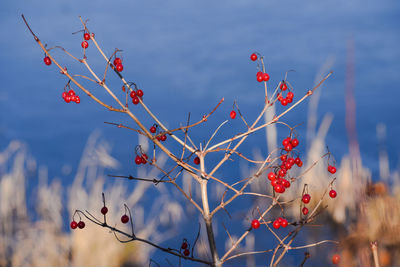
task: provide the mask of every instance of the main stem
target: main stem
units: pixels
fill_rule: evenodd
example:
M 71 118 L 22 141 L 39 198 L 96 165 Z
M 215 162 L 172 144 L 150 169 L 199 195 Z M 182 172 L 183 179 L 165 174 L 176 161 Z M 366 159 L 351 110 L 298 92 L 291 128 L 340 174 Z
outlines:
M 213 266 L 218 267 L 222 266 L 222 265 L 219 259 L 216 245 L 212 226 L 212 216 L 210 213 L 207 188 L 208 181 L 205 175 L 204 156 L 205 155 L 200 155 L 200 162 L 201 176 L 202 180 L 200 182 L 201 190 L 201 194 L 203 209 L 203 216 L 205 223 L 210 250 L 212 257 Z

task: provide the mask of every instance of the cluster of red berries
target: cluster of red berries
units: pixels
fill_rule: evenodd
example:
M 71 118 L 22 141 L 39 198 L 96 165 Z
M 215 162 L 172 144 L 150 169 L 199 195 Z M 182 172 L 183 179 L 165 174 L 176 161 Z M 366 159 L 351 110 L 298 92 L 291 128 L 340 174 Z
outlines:
M 291 139 L 291 137 L 286 137 L 288 138 L 285 138 L 282 142 L 283 147 L 285 151 L 290 152 L 291 150 L 299 145 L 299 142 L 297 138 L 296 138 Z
M 43 60 L 46 65 L 51 65 L 52 62 L 51 61 L 50 57 L 46 56 L 45 56 Z
M 77 229 L 75 228 L 83 229 L 85 227 L 85 223 L 82 221 L 76 222 L 74 219 L 70 224 L 71 229 Z
M 163 135 L 157 135 L 156 138 L 158 141 L 164 141 L 162 142 L 166 141 L 167 138 L 166 134 L 161 134 Z M 154 125 L 150 127 L 149 131 L 152 133 L 156 133 L 158 128 L 158 126 L 159 125 L 155 124 Z M 138 91 L 140 90 L 141 92 L 140 88 Z
M 189 245 L 186 239 L 184 239 L 181 246 L 181 250 L 183 250 L 183 255 L 187 257 L 188 256 L 190 255 Z
M 113 64 L 116 70 L 119 72 L 123 71 L 122 59 L 118 57 L 116 57 L 113 62 Z
M 288 221 L 284 218 L 279 217 L 279 219 L 278 217 L 275 221 L 274 219 L 273 226 L 276 229 L 280 229 L 278 228 L 282 227 L 284 228 L 288 226 Z
M 256 74 L 257 80 L 259 82 L 267 81 L 271 78 L 270 77 L 268 73 L 265 73 L 261 71 L 257 72 L 257 76 Z
M 336 167 L 334 166 L 328 165 L 328 166 L 327 170 L 332 174 L 336 173 Z
M 83 36 L 84 39 L 81 44 L 82 48 L 87 49 L 89 45 L 90 44 L 86 41 L 90 40 L 90 34 L 86 32 L 85 32 Z
M 66 103 L 70 103 L 71 101 L 76 103 L 79 104 L 80 102 L 80 98 L 79 96 L 75 94 L 74 89 L 73 91 L 72 89 L 67 92 L 64 91 L 62 94 L 62 97 Z
M 278 99 L 281 103 L 284 107 L 285 106 L 293 101 L 294 93 L 290 91 L 287 93 L 286 97 L 283 97 L 283 91 L 286 91 L 288 87 L 287 86 L 285 82 L 286 81 L 282 81 L 281 85 L 280 86 L 281 91 L 278 95 Z
M 302 197 L 302 201 L 304 204 L 308 204 L 310 202 L 311 198 L 311 196 L 310 195 L 306 193 L 306 195 L 305 193 Z M 303 215 L 307 215 L 309 211 L 307 207 L 303 207 L 302 210 Z
M 139 99 L 139 98 L 141 99 L 142 98 L 144 94 L 142 90 L 140 89 L 135 89 L 137 90 L 133 90 L 130 92 L 130 96 L 132 99 L 132 103 L 136 105 L 140 102 Z
M 148 158 L 147 154 L 143 153 L 140 157 L 140 155 L 136 155 L 135 162 L 138 165 L 142 164 L 146 164 L 148 159 Z

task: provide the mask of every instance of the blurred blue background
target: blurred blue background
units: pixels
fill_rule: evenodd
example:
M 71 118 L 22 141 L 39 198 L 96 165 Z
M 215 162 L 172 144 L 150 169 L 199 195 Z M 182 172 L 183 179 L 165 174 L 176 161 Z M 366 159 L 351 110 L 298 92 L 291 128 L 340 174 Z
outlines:
M 65 104 L 60 95 L 66 81 L 53 64 L 49 68 L 43 64 L 43 54 L 24 25 L 20 15 L 24 13 L 34 31 L 42 41 L 50 46 L 61 45 L 75 55 L 81 55 L 81 35 L 70 34 L 82 28 L 78 15 L 89 19 L 88 26 L 109 56 L 116 47 L 123 50 L 124 69 L 123 74 L 128 80 L 136 82 L 145 92 L 144 100 L 171 128 L 185 123 L 189 110 L 194 121 L 206 113 L 224 96 L 225 102 L 216 115 L 214 126 L 226 119 L 235 99 L 250 121 L 262 108 L 263 87 L 255 80 L 256 65 L 248 59 L 253 50 L 263 54 L 273 86 L 279 82 L 287 70 L 294 69 L 288 78 L 295 88 L 295 99 L 312 87 L 316 73 L 329 57 L 334 58 L 333 74 L 323 86 L 319 107 L 319 120 L 328 112 L 334 113 L 334 120 L 326 141 L 337 159 L 348 153 L 344 104 L 345 96 L 346 46 L 348 40 L 354 40 L 355 55 L 355 89 L 358 135 L 363 163 L 372 170 L 374 180 L 378 178 L 378 142 L 376 136 L 376 125 L 383 122 L 387 127 L 387 146 L 391 170 L 398 167 L 400 126 L 398 117 L 400 89 L 400 2 L 395 0 L 315 1 L 189 1 L 43 1 L 37 2 L 22 0 L 18 1 L 1 1 L 0 6 L 0 50 L 2 61 L 0 76 L 0 150 L 14 139 L 24 140 L 39 164 L 49 166 L 49 177 L 60 176 L 66 185 L 75 171 L 63 175 L 61 169 L 66 166 L 76 168 L 86 141 L 92 131 L 98 128 L 113 147 L 113 154 L 122 164 L 121 173 L 133 173 L 136 167 L 132 164 L 137 137 L 128 131 L 105 125 L 103 121 L 118 122 L 125 121 L 120 114 L 108 112 L 81 93 L 81 104 Z M 283 120 L 291 125 L 302 123 L 299 132 L 305 131 L 307 105 L 301 105 Z M 93 44 L 89 48 L 88 60 L 101 74 L 105 63 L 95 54 Z M 78 71 L 83 68 L 57 51 L 53 54 L 58 56 L 70 70 Z M 210 133 L 202 128 L 190 134 L 198 142 L 206 140 Z M 264 138 L 262 143 L 249 143 L 249 149 L 258 145 L 264 152 L 266 148 Z M 91 90 L 107 101 L 111 101 L 96 87 Z M 116 82 L 112 85 L 119 90 L 121 84 Z

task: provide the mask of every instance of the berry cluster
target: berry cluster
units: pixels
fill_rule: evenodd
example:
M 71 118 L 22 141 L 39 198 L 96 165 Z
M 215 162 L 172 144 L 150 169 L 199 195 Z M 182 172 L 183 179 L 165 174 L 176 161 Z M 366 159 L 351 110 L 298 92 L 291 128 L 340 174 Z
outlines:
M 159 133 L 156 137 L 157 140 L 160 141 L 164 141 L 162 142 L 166 141 L 167 137 L 166 134 L 159 135 Z M 154 125 L 150 127 L 149 131 L 152 133 L 157 133 L 158 131 L 158 126 L 159 125 L 155 124 Z M 141 91 L 140 89 L 137 91 Z M 143 95 L 143 94 L 144 93 L 140 94 Z
M 119 72 L 123 71 L 122 59 L 118 57 L 116 57 L 113 62 L 113 64 L 116 70 Z
M 307 193 L 302 196 L 302 201 L 304 204 L 308 204 L 310 201 L 311 200 L 311 196 Z M 308 208 L 304 206 L 302 209 L 302 211 L 303 215 L 307 215 L 309 213 L 309 209 Z
M 75 94 L 74 89 L 73 91 L 72 89 L 67 92 L 65 90 L 62 94 L 62 97 L 66 103 L 70 103 L 71 101 L 76 103 L 79 104 L 80 102 L 80 98 L 79 96 Z
M 83 36 L 84 40 L 82 41 L 81 46 L 82 48 L 87 49 L 89 45 L 90 44 L 86 41 L 90 40 L 90 38 L 91 38 L 89 33 L 85 32 Z
M 141 100 L 144 94 L 142 90 L 140 89 L 135 89 L 137 90 L 133 90 L 130 92 L 130 96 L 132 99 L 132 103 L 135 105 L 139 104 L 139 97 Z M 114 62 L 115 64 L 115 59 Z
M 77 229 L 75 228 L 83 229 L 85 227 L 85 223 L 84 222 L 80 220 L 79 222 L 76 222 L 74 219 L 70 224 L 71 229 Z
M 284 228 L 288 226 L 288 221 L 284 218 L 279 217 L 279 219 L 278 217 L 275 221 L 274 219 L 273 226 L 276 229 L 280 229 L 278 228 L 282 227 Z
M 181 245 L 181 250 L 183 250 L 183 255 L 187 257 L 188 256 L 190 255 L 189 245 L 186 239 L 184 239 Z
M 279 93 L 278 95 L 278 99 L 281 103 L 284 107 L 285 106 L 290 103 L 292 103 L 294 95 L 294 93 L 290 91 L 289 91 L 284 99 L 283 94 L 284 93 Z
M 138 145 L 137 147 L 136 145 L 135 151 L 136 155 L 135 159 L 135 163 L 138 165 L 142 164 L 146 164 L 148 160 L 148 156 L 147 155 L 142 149 L 140 145 Z
M 261 71 L 257 72 L 257 76 L 256 74 L 257 80 L 259 82 L 267 81 L 271 78 L 270 77 L 268 73 L 265 73 Z

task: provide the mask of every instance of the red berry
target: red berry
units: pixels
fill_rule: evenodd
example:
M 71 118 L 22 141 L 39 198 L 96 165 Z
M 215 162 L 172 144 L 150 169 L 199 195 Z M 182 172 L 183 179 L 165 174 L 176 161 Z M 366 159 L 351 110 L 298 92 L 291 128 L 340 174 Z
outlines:
M 269 74 L 265 73 L 263 75 L 263 79 L 264 81 L 268 81 L 270 78 Z
M 298 167 L 302 167 L 303 163 L 300 159 L 300 162 L 298 163 L 297 164 Z
M 257 75 L 257 80 L 258 82 L 262 82 L 263 80 L 263 75 L 261 74 L 262 75 Z
M 292 139 L 291 143 L 293 147 L 296 147 L 299 143 L 298 139 L 297 138 L 293 138 L 295 139 Z
M 147 155 L 146 156 L 145 158 L 143 154 L 141 158 L 141 163 L 144 164 L 148 163 L 147 162 L 147 157 L 146 159 Z
M 190 251 L 187 249 L 184 250 L 184 255 L 187 256 L 191 255 L 190 254 Z
M 108 208 L 104 206 L 101 208 L 101 212 L 103 215 L 107 214 L 108 210 Z
M 259 220 L 255 219 L 254 219 L 251 224 L 252 228 L 255 229 L 259 228 L 260 227 L 260 223 Z
M 293 98 L 285 97 L 287 98 L 285 98 L 288 103 L 292 103 L 293 102 Z
M 73 220 L 70 224 L 71 229 L 76 229 L 78 227 L 78 223 L 77 222 Z
M 43 59 L 45 64 L 47 65 L 51 65 L 51 63 L 52 63 L 50 58 L 47 56 Z
M 283 99 L 280 101 L 283 106 L 286 106 L 288 103 L 287 99 L 285 99 L 287 98 Z
M 84 33 L 84 39 L 86 40 L 90 40 L 90 34 L 88 33 Z
M 286 175 L 286 170 L 285 170 L 281 168 L 278 172 L 278 175 L 282 177 Z
M 273 227 L 276 229 L 278 229 L 280 227 L 280 223 L 278 219 L 276 219 L 273 223 Z
M 189 244 L 185 241 L 184 241 L 181 246 L 181 249 L 187 249 L 188 245 Z
M 75 101 L 78 105 L 80 102 L 80 97 L 79 96 L 75 96 Z
M 295 161 L 291 156 L 290 159 L 289 157 L 287 161 L 292 167 L 294 165 Z
M 142 162 L 142 160 L 140 156 L 138 154 L 135 159 L 135 163 L 138 165 L 140 165 Z
M 156 131 L 156 127 L 154 126 L 153 125 L 150 129 L 151 134 L 152 133 L 155 133 Z
M 83 221 L 79 221 L 78 224 L 78 228 L 83 229 L 85 227 L 85 223 Z
M 288 155 L 284 154 L 280 156 L 280 158 L 282 162 L 285 161 L 286 161 L 287 157 L 287 156 Z
M 294 95 L 294 93 L 292 92 L 288 92 L 287 94 L 287 98 L 292 99 L 293 99 Z
M 280 86 L 280 88 L 283 92 L 284 91 L 287 89 L 287 86 L 283 81 Z
M 307 215 L 309 211 L 307 207 L 303 207 L 302 212 L 304 215 Z
M 292 150 L 293 146 L 289 143 L 290 144 L 286 145 L 284 149 L 289 152 L 290 151 Z
M 281 226 L 284 227 L 284 228 L 288 226 L 288 221 L 286 219 L 282 219 L 280 223 Z
M 274 188 L 275 192 L 280 193 L 284 193 L 285 191 L 285 187 L 283 185 L 279 184 L 275 185 Z
M 119 65 L 117 64 L 122 64 L 122 62 L 121 58 L 116 57 L 113 62 L 114 66 Z
M 129 221 L 129 218 L 126 214 L 121 217 L 121 222 L 125 224 Z
M 285 188 L 289 188 L 291 184 L 288 180 L 284 179 L 282 179 L 282 184 Z
M 296 157 L 296 159 L 294 161 L 295 164 L 299 164 L 301 161 L 302 160 L 298 157 Z
M 276 177 L 276 176 L 274 172 L 270 172 L 268 175 L 268 179 L 271 181 L 277 178 Z
M 331 198 L 335 198 L 337 196 L 337 192 L 336 191 L 332 189 L 332 190 L 329 191 L 329 195 Z
M 140 89 L 138 89 L 136 93 L 138 97 L 143 97 L 144 94 L 142 90 Z
M 303 203 L 305 203 L 306 204 L 310 202 L 311 196 L 308 194 L 304 194 L 302 198 Z
M 62 95 L 63 100 L 67 95 L 67 92 L 63 92 Z
M 68 94 L 64 99 L 66 103 L 69 103 L 71 100 L 71 98 Z
M 338 254 L 334 254 L 332 257 L 332 263 L 334 264 L 338 264 L 340 261 L 340 255 Z
M 328 171 L 333 174 L 336 173 L 336 167 L 329 165 L 328 167 Z
M 231 119 L 235 119 L 236 115 L 236 113 L 233 109 L 230 113 L 230 115 Z
M 74 89 L 73 91 L 72 89 L 68 91 L 68 95 L 71 96 L 75 95 Z
M 123 65 L 120 63 L 115 66 L 115 67 L 118 72 L 124 71 L 123 70 Z
M 160 138 L 161 141 L 166 141 L 167 137 L 165 134 L 163 135 L 161 135 Z
M 278 184 L 278 179 L 273 179 L 275 180 L 271 180 L 271 186 L 274 187 Z
M 201 164 L 200 163 L 200 158 L 199 157 L 195 157 L 194 159 L 194 163 L 197 165 Z
M 74 95 L 73 94 L 70 98 L 72 102 L 75 102 L 76 100 L 76 96 Z
M 258 57 L 257 56 L 254 52 L 253 54 L 251 54 L 250 58 L 252 61 L 256 61 Z
M 86 49 L 87 47 L 88 49 L 88 45 L 89 45 L 87 41 L 83 41 L 81 44 L 82 48 Z
M 291 138 L 289 137 L 285 138 L 282 142 L 282 145 L 285 147 L 286 146 L 291 142 Z
M 132 103 L 136 105 L 139 103 L 139 98 L 136 96 L 135 95 L 132 99 Z
M 132 90 L 130 93 L 130 97 L 133 98 L 136 96 L 136 91 Z

